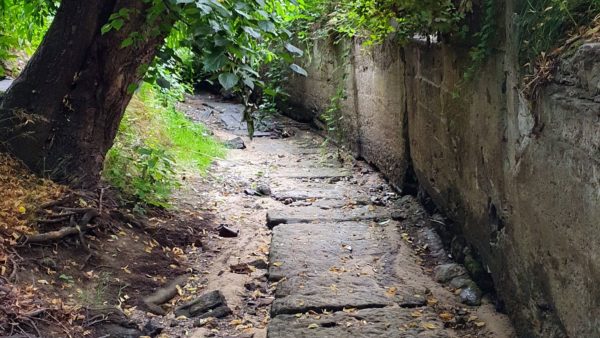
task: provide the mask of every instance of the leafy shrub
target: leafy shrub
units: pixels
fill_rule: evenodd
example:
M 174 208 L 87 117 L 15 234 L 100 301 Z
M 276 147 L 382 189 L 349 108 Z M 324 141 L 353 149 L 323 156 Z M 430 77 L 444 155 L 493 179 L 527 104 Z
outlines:
M 107 154 L 103 175 L 105 179 L 135 201 L 154 206 L 169 208 L 169 198 L 173 191 L 181 185 L 176 169 L 190 168 L 204 172 L 214 159 L 224 155 L 224 147 L 209 136 L 205 127 L 191 121 L 182 113 L 175 109 L 177 93 L 169 92 L 155 85 L 144 83 L 135 95 L 127 109 L 114 146 Z
M 19 71 L 15 69 L 5 69 L 8 62 L 15 57 L 15 51 L 25 52 L 28 56 L 32 54 L 41 42 L 57 8 L 57 2 L 50 0 L 0 0 L 0 43 L 0 76 L 5 76 L 7 72 Z
M 174 162 L 174 158 L 168 154 L 167 150 L 159 147 L 151 147 L 137 146 L 132 149 L 125 149 L 117 147 L 110 150 L 107 156 L 106 168 L 104 172 L 105 177 L 115 186 L 119 188 L 126 194 L 132 196 L 149 205 L 164 207 L 169 207 L 168 198 L 171 194 L 174 188 L 179 187 L 179 181 L 175 178 Z

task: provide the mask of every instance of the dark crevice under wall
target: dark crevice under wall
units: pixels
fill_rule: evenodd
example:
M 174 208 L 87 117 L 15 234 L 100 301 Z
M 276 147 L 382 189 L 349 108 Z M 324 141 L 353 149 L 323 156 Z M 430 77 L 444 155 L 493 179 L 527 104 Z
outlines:
M 562 62 L 555 82 L 547 85 L 535 102 L 527 102 L 519 92 L 515 41 L 503 37 L 504 42 L 470 82 L 463 81 L 464 70 L 471 64 L 467 50 L 447 45 L 430 45 L 416 42 L 402 48 L 392 43 L 367 51 L 358 44 L 347 40 L 345 50 L 321 41 L 312 46 L 311 61 L 304 64 L 309 73 L 308 77 L 294 76 L 289 88 L 293 105 L 297 107 L 294 117 L 309 120 L 326 109 L 340 84 L 345 85 L 347 98 L 342 103 L 340 127 L 348 148 L 380 169 L 397 188 L 409 188 L 411 171 L 437 206 L 457 224 L 468 242 L 477 249 L 520 335 L 524 337 L 600 337 L 600 220 L 600 75 L 600 44 L 583 45 L 572 58 Z M 513 37 L 511 1 L 507 1 L 503 32 L 506 37 Z M 339 80 L 341 66 L 349 76 Z

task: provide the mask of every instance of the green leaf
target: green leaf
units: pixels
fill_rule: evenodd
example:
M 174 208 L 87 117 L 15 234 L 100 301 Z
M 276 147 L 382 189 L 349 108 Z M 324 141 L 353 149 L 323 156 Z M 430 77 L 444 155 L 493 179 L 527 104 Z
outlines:
M 123 27 L 124 23 L 124 20 L 122 19 L 114 19 L 110 24 L 114 29 L 119 30 Z
M 208 0 L 210 3 L 223 17 L 227 17 L 228 18 L 232 16 L 232 14 L 230 10 L 229 10 L 224 6 L 223 6 L 219 0 Z
M 290 67 L 294 72 L 304 76 L 307 77 L 308 75 L 307 71 L 303 68 L 300 66 L 296 64 L 291 64 Z
M 250 89 L 254 90 L 255 87 L 254 80 L 250 78 L 246 77 L 244 77 L 243 80 L 244 84 L 250 88 Z
M 235 12 L 238 13 L 238 14 L 246 19 L 251 19 L 251 16 L 247 13 L 246 12 L 239 9 L 236 9 Z
M 257 39 L 259 39 L 261 38 L 261 34 L 257 31 L 251 27 L 246 26 L 242 29 L 247 33 L 253 37 Z
M 133 83 L 127 86 L 127 92 L 130 96 L 131 95 L 137 90 L 139 86 L 138 83 Z
M 293 45 L 289 43 L 285 45 L 285 48 L 290 52 L 300 57 L 302 57 L 304 54 L 304 52 L 300 49 Z
M 225 37 L 218 35 L 217 35 L 213 38 L 214 44 L 215 46 L 220 47 L 226 46 L 229 42 Z
M 271 33 L 275 33 L 276 31 L 276 27 L 274 23 L 270 21 L 264 20 L 260 21 L 259 21 L 258 25 L 263 31 Z
M 122 41 L 120 46 L 121 48 L 125 48 L 133 44 L 133 39 L 132 37 L 128 37 Z
M 226 56 L 222 53 L 221 53 L 217 51 L 212 54 L 208 54 L 203 60 L 203 70 L 207 72 L 213 72 L 217 71 L 223 67 L 227 62 L 228 60 Z
M 107 33 L 113 28 L 112 25 L 111 25 L 107 23 L 108 24 L 103 25 L 101 28 L 101 34 L 103 35 Z
M 130 10 L 126 8 L 121 8 L 118 12 L 118 13 L 121 17 L 128 18 L 129 18 L 129 16 Z
M 226 90 L 229 90 L 236 86 L 239 80 L 238 76 L 232 73 L 223 73 L 218 76 L 219 84 L 220 82 L 221 86 Z

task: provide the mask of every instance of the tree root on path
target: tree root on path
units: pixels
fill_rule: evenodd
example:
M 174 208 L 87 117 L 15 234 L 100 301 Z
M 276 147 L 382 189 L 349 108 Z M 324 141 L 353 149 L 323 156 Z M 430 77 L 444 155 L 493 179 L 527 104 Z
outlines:
M 180 287 L 186 283 L 190 276 L 188 273 L 184 275 L 180 276 L 164 287 L 159 289 L 149 296 L 145 297 L 143 301 L 146 306 L 148 311 L 154 314 L 159 315 L 166 315 L 166 312 L 159 306 L 174 298 L 178 293 L 177 289 L 178 285 Z
M 22 246 L 29 243 L 45 243 L 55 241 L 73 235 L 80 235 L 96 227 L 89 225 L 89 222 L 100 215 L 96 209 L 88 208 L 82 208 L 78 209 L 74 208 L 60 208 L 71 213 L 84 213 L 84 214 L 80 221 L 74 226 L 61 228 L 60 230 L 39 234 L 23 236 L 20 241 Z

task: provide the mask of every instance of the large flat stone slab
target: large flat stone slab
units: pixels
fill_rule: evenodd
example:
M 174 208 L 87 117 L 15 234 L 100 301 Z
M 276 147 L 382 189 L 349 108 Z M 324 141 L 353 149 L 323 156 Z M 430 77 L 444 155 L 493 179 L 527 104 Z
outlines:
M 281 168 L 271 174 L 271 177 L 278 178 L 303 179 L 313 179 L 348 178 L 352 176 L 352 172 L 350 170 L 339 168 L 328 168 L 318 167 L 312 168 L 300 167 L 298 168 Z
M 387 207 L 377 207 L 369 205 L 364 205 L 360 206 L 355 206 L 351 208 L 344 208 L 324 209 L 317 206 L 295 207 L 288 207 L 276 210 L 269 210 L 267 213 L 267 225 L 272 228 L 278 225 L 285 224 L 315 223 L 318 222 L 341 222 L 364 221 L 383 221 L 391 218 L 393 213 L 398 210 Z
M 267 338 L 301 338 L 305 337 L 348 338 L 368 337 L 405 338 L 421 337 L 426 338 L 445 338 L 452 337 L 444 329 L 444 325 L 433 312 L 424 311 L 418 318 L 413 317 L 412 310 L 392 307 L 367 309 L 350 312 L 336 312 L 331 314 L 305 315 L 298 317 L 291 315 L 279 315 L 271 320 L 267 333 Z
M 269 154 L 276 156 L 278 155 L 289 156 L 305 156 L 318 158 L 321 152 L 320 148 L 309 148 L 291 147 L 287 144 L 282 142 L 274 142 L 271 140 L 266 140 L 263 142 L 253 142 L 255 141 L 249 143 L 253 150 Z
M 389 279 L 387 267 L 394 262 L 393 257 L 397 253 L 399 244 L 388 240 L 389 236 L 385 232 L 394 230 L 380 227 L 373 227 L 366 223 L 348 223 L 300 224 L 274 228 L 270 255 L 269 280 L 280 281 L 275 294 L 276 298 L 272 306 L 272 315 L 297 313 L 312 310 L 316 311 L 327 310 L 340 310 L 344 308 L 374 308 L 395 304 L 398 294 L 391 295 L 387 293 L 386 284 Z
M 367 266 L 375 268 L 374 258 L 395 254 L 400 244 L 386 239 L 387 233 L 378 227 L 373 227 L 367 222 L 347 222 L 345 223 L 321 223 L 291 224 L 287 226 L 277 227 L 273 230 L 273 235 L 270 256 L 269 279 L 274 280 L 299 275 L 324 273 L 334 266 L 349 265 L 361 268 Z M 357 273 L 363 271 L 359 269 Z
M 373 258 L 396 251 L 394 245 L 378 238 L 379 234 L 373 232 L 367 223 L 352 222 L 354 223 L 289 224 L 289 226 L 277 227 L 273 230 L 273 234 L 270 254 L 269 279 L 274 281 L 295 276 L 319 276 L 327 274 L 332 267 L 342 268 L 347 265 L 346 270 L 360 273 L 362 267 L 373 267 Z M 358 266 L 359 270 L 349 270 L 354 268 Z
M 295 201 L 301 201 L 311 199 L 331 199 L 350 200 L 362 203 L 369 203 L 369 198 L 368 194 L 364 193 L 357 187 L 340 186 L 336 184 L 320 184 L 319 187 L 313 187 L 305 186 L 297 187 L 297 189 L 291 189 L 287 186 L 281 187 L 273 187 L 273 197 L 278 200 L 282 200 L 291 199 Z
M 386 289 L 377 284 L 375 279 L 369 276 L 354 274 L 341 274 L 326 272 L 315 276 L 298 276 L 286 279 L 279 284 L 276 293 L 276 298 L 272 305 L 271 312 L 272 317 L 282 314 L 304 313 L 310 310 L 320 312 L 324 310 L 333 311 L 340 311 L 346 308 L 377 308 L 394 304 L 394 298 L 386 295 Z

